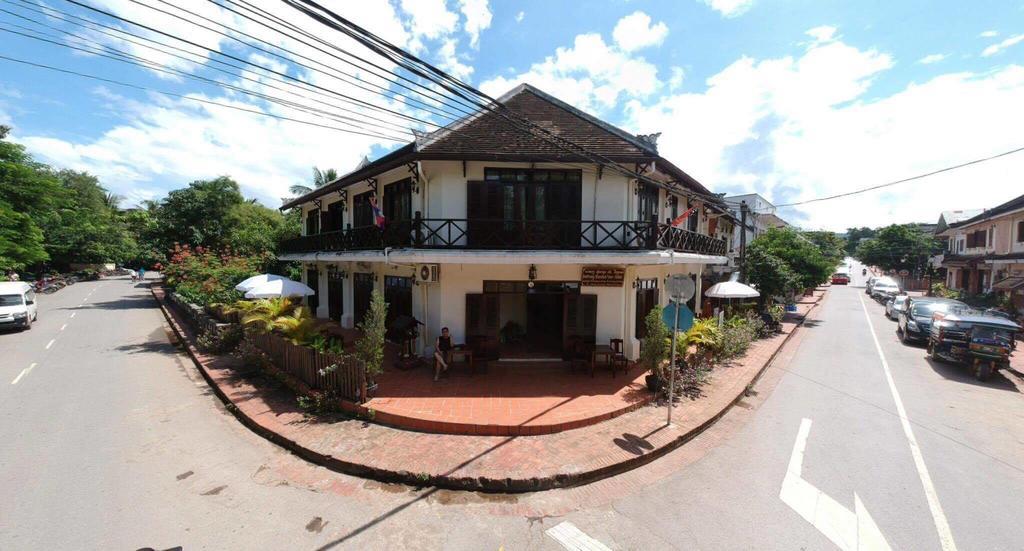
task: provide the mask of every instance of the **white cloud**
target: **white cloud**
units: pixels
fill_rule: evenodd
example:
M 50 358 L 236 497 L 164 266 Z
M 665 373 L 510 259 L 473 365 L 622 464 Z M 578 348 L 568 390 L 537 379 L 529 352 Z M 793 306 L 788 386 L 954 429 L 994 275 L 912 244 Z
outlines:
M 534 85 L 579 108 L 590 111 L 600 111 L 615 106 L 622 95 L 632 98 L 648 97 L 659 88 L 657 68 L 643 58 L 634 56 L 604 42 L 602 35 L 591 33 L 576 36 L 572 48 L 557 47 L 555 54 L 531 66 L 529 70 L 510 78 L 499 76 L 484 82 L 480 85 L 481 90 L 493 96 L 499 96 L 520 83 L 526 82 Z
M 984 57 L 989 57 L 997 54 L 1021 42 L 1024 42 L 1024 34 L 1018 34 L 1003 40 L 1000 43 L 992 45 L 984 49 L 981 55 Z
M 455 32 L 458 22 L 458 15 L 448 10 L 445 0 L 401 0 L 401 9 L 410 16 L 409 28 L 415 40 L 421 37 L 431 39 L 436 39 Z
M 477 48 L 479 44 L 479 36 L 482 31 L 490 27 L 492 19 L 492 14 L 488 5 L 488 0 L 460 0 L 460 10 L 466 20 L 464 27 L 465 31 L 470 37 L 470 44 L 472 48 Z
M 684 81 L 685 76 L 685 72 L 683 68 L 676 66 L 672 66 L 670 72 L 671 72 L 671 76 L 669 80 L 669 90 L 673 91 L 681 87 Z
M 652 46 L 660 45 L 669 33 L 667 25 L 663 22 L 659 22 L 653 25 L 650 16 L 641 11 L 637 11 L 620 19 L 613 30 L 613 37 L 616 44 L 625 52 L 630 52 Z
M 988 30 L 979 34 L 979 37 L 988 38 L 990 38 L 998 36 L 998 31 L 992 30 Z
M 456 50 L 458 42 L 456 39 L 447 39 L 437 53 L 440 60 L 439 67 L 459 79 L 464 81 L 468 81 L 473 72 L 473 67 L 462 63 L 459 59 Z
M 525 16 L 525 12 L 523 11 L 519 11 L 516 15 L 514 20 L 518 23 L 522 22 Z
M 702 2 L 716 11 L 720 12 L 723 17 L 731 18 L 739 16 L 743 14 L 753 6 L 754 0 L 702 0 Z
M 135 203 L 197 179 L 229 175 L 238 181 L 246 194 L 276 207 L 290 184 L 306 182 L 311 166 L 335 167 L 344 172 L 354 166 L 376 140 L 315 127 L 260 117 L 222 107 L 204 105 L 182 100 L 155 99 L 152 103 L 131 105 L 130 122 L 113 127 L 94 140 L 75 142 L 43 135 L 17 137 L 38 159 L 56 166 L 88 171 L 99 176 L 106 187 Z M 196 95 L 199 99 L 211 99 L 251 109 L 252 104 Z
M 1024 96 L 1024 66 L 1012 65 L 990 74 L 952 73 L 910 85 L 884 98 L 869 97 L 870 82 L 896 64 L 889 55 L 873 50 L 863 50 L 838 41 L 815 45 L 800 56 L 768 59 L 741 58 L 707 80 L 705 92 L 668 95 L 649 105 L 635 99 L 628 104 L 628 127 L 640 133 L 663 131 L 659 151 L 716 192 L 759 192 L 780 204 L 840 193 L 922 173 L 1020 146 L 1016 130 L 1024 124 L 1024 111 L 1019 109 L 1019 98 Z M 1010 157 L 875 192 L 783 210 L 782 215 L 805 227 L 841 230 L 853 226 L 877 226 L 897 222 L 933 222 L 943 209 L 993 206 L 1018 194 L 1024 160 Z
M 812 44 L 817 44 L 831 41 L 836 39 L 836 33 L 838 29 L 834 26 L 826 25 L 822 25 L 805 31 L 806 35 L 810 36 L 814 39 Z
M 919 63 L 924 64 L 931 64 L 941 62 L 949 56 L 946 54 L 930 54 L 925 56 L 918 60 Z

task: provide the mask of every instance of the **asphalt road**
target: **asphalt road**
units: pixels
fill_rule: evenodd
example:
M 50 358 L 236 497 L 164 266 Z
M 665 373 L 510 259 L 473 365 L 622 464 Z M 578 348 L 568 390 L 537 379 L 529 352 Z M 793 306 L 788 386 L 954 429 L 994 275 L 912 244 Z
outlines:
M 31 331 L 0 336 L 0 549 L 165 549 L 180 545 L 187 549 L 564 549 L 548 531 L 566 521 L 611 549 L 836 549 L 827 536 L 829 514 L 810 522 L 797 513 L 802 497 L 779 498 L 802 426 L 810 420 L 799 478 L 837 511 L 857 512 L 856 495 L 891 549 L 942 549 L 941 533 L 949 534 L 946 549 L 1021 549 L 1024 538 L 1020 496 L 1024 496 L 1024 403 L 1019 380 L 1001 376 L 979 384 L 958 367 L 926 362 L 923 349 L 901 345 L 880 306 L 865 297 L 858 264 L 851 287 L 834 287 L 813 318 L 756 387 L 758 392 L 701 437 L 643 469 L 584 488 L 509 497 L 420 490 L 378 484 L 312 467 L 249 432 L 221 407 L 189 362 L 167 340 L 162 318 L 146 289 L 123 279 L 81 283 L 40 299 L 39 321 Z M 891 375 L 891 386 L 868 320 Z

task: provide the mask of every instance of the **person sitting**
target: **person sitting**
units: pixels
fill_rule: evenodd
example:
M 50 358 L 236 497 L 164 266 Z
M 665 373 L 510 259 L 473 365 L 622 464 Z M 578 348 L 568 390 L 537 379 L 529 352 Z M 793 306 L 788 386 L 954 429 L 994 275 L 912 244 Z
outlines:
M 436 338 L 435 345 L 435 351 L 434 355 L 435 363 L 435 370 L 434 381 L 438 381 L 442 371 L 447 371 L 452 360 L 452 353 L 453 347 L 451 338 L 448 327 L 444 327 L 441 331 L 441 335 Z

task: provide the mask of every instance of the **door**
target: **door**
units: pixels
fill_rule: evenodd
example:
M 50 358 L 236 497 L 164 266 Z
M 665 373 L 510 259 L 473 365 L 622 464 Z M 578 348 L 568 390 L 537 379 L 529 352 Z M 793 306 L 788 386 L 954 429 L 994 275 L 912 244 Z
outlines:
M 374 282 L 375 276 L 371 273 L 353 273 L 353 294 L 354 322 L 357 326 L 362 323 L 370 307 L 371 297 L 374 287 Z
M 658 303 L 658 296 L 657 279 L 641 280 L 636 292 L 635 311 L 635 338 L 642 339 L 647 336 L 646 318 L 649 313 Z
M 500 183 L 476 182 L 467 182 L 467 240 L 470 247 L 490 247 L 501 246 L 505 241 L 503 220 L 504 188 Z
M 314 292 L 314 294 L 307 297 L 307 304 L 313 316 L 316 316 L 319 303 L 319 274 L 318 269 L 307 269 L 307 284 Z
M 328 298 L 329 318 L 335 321 L 339 321 L 343 313 L 343 280 L 340 273 L 334 272 L 328 272 Z
M 563 348 L 567 354 L 572 352 L 571 348 L 574 341 L 579 340 L 586 344 L 591 345 L 596 343 L 596 315 L 597 295 L 589 294 L 579 294 L 565 293 L 563 301 Z
M 384 298 L 388 305 L 386 320 L 387 337 L 393 341 L 399 340 L 402 336 L 393 333 L 391 329 L 396 318 L 402 315 L 412 317 L 412 293 L 413 281 L 411 277 L 385 276 L 384 283 Z
M 474 353 L 478 353 L 483 357 L 497 357 L 497 348 L 500 314 L 500 295 L 496 293 L 486 293 L 482 294 L 466 294 L 465 342 L 474 349 Z
M 384 186 L 383 212 L 386 223 L 386 230 L 390 235 L 391 239 L 390 243 L 399 246 L 408 246 L 411 242 L 412 198 L 412 179 L 406 179 Z

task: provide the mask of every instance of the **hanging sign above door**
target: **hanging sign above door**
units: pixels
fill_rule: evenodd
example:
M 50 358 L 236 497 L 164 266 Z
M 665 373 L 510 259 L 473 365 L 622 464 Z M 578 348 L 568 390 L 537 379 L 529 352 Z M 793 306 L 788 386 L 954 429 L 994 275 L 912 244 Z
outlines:
M 625 269 L 620 267 L 592 266 L 585 266 L 582 268 L 581 281 L 581 286 L 608 287 L 622 287 L 625 274 Z

